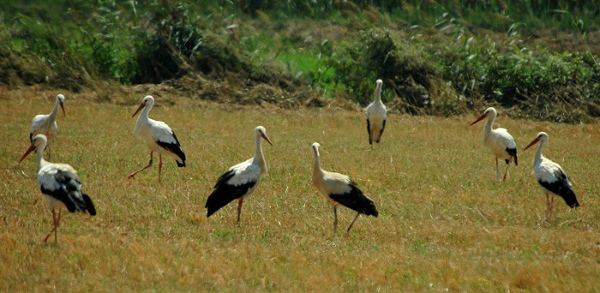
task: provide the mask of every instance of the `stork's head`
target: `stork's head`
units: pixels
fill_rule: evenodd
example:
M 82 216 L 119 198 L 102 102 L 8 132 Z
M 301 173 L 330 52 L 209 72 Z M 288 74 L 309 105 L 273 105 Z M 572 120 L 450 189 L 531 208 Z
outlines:
M 469 125 L 473 125 L 487 117 L 495 117 L 497 116 L 497 112 L 495 108 L 491 107 L 489 107 L 484 111 L 482 115 L 481 115 L 473 122 Z
M 270 144 L 273 145 L 269 138 L 268 137 L 266 133 L 266 131 L 265 127 L 261 126 L 257 126 L 255 129 L 255 136 L 257 137 L 261 137 L 265 140 Z
M 152 96 L 148 95 L 149 96 L 144 97 L 140 105 L 133 115 L 131 116 L 134 117 L 135 117 L 139 111 L 148 106 L 152 106 L 154 103 L 154 99 Z
M 312 145 L 312 147 L 315 157 L 319 157 L 320 156 L 319 152 L 320 144 L 318 142 L 314 142 Z
M 375 93 L 376 95 L 380 95 L 382 90 L 383 81 L 381 79 L 377 79 L 376 82 L 376 86 Z
M 47 137 L 43 134 L 38 134 L 32 138 L 32 141 L 30 146 L 22 156 L 19 161 L 19 163 L 23 160 L 34 150 L 39 148 L 39 149 L 43 150 L 46 146 L 47 142 Z
M 542 142 L 543 142 L 547 141 L 549 137 L 547 133 L 543 132 L 539 132 L 536 136 L 536 138 L 529 144 L 523 149 L 526 150 L 537 143 L 541 141 Z
M 64 104 L 65 98 L 63 94 L 58 94 L 57 97 L 57 101 L 58 101 L 64 116 L 66 116 L 65 110 L 64 108 Z

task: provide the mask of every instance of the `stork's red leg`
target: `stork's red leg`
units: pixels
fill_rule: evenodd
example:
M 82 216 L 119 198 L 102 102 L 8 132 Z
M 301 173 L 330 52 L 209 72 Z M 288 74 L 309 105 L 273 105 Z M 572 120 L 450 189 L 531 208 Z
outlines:
M 57 227 L 60 226 L 60 222 L 61 218 L 62 207 L 59 207 L 59 211 L 58 216 L 56 221 L 56 225 Z
M 357 213 L 356 217 L 354 219 L 347 230 L 347 233 L 349 233 L 349 232 L 352 227 L 354 223 L 357 219 L 359 217 L 360 213 Z
M 132 178 L 138 173 L 148 168 L 152 165 L 153 159 L 153 151 L 151 151 L 150 155 L 150 159 L 149 164 L 141 169 L 130 174 L 127 179 L 131 179 Z
M 159 154 L 159 182 L 161 181 L 161 177 L 162 163 L 162 154 Z
M 337 213 L 337 206 L 336 204 L 333 208 L 334 212 L 334 236 L 337 232 L 337 226 L 338 222 Z
M 54 232 L 55 240 L 55 245 L 57 242 L 57 229 L 60 225 L 61 216 L 62 208 L 63 207 L 59 207 L 59 211 L 55 226 Z
M 47 235 L 44 239 L 43 242 L 46 243 L 51 234 L 56 231 L 57 225 L 57 221 L 55 211 L 53 207 L 52 211 L 53 219 L 53 228 Z M 55 240 L 56 242 L 56 237 Z
M 237 222 L 239 225 L 241 215 L 241 211 L 243 202 L 243 197 L 238 201 L 237 214 Z
M 503 181 L 506 181 L 508 173 L 509 167 L 511 165 L 507 164 L 507 166 L 503 179 Z
M 548 221 L 550 220 L 551 212 L 552 210 L 550 206 L 550 198 L 548 193 L 546 191 L 545 196 L 546 194 L 547 204 L 546 219 L 544 220 Z
M 554 195 L 550 194 L 549 196 L 551 197 L 550 210 L 550 219 L 552 216 L 553 211 L 554 199 Z
M 496 170 L 497 180 L 501 179 L 500 178 L 500 172 L 498 159 L 496 156 Z

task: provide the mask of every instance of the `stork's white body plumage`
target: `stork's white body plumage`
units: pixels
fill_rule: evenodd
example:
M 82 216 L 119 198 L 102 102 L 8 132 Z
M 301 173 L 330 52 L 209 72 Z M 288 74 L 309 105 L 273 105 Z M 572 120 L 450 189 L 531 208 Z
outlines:
M 333 206 L 334 214 L 334 234 L 337 230 L 337 209 L 339 205 L 345 206 L 357 212 L 357 214 L 347 230 L 348 233 L 360 214 L 372 215 L 378 217 L 378 212 L 372 200 L 362 193 L 362 192 L 348 176 L 339 173 L 326 171 L 320 167 L 320 154 L 319 152 L 320 144 L 315 142 L 312 146 L 315 160 L 314 165 L 312 178 L 313 184 L 318 190 L 327 200 Z
M 272 144 L 266 133 L 266 129 L 260 125 L 254 129 L 255 143 L 255 153 L 254 157 L 231 167 L 223 174 L 219 178 L 214 186 L 214 190 L 208 198 L 205 206 L 207 209 L 207 217 L 209 217 L 218 210 L 232 201 L 238 199 L 237 221 L 239 224 L 243 200 L 254 192 L 262 176 L 268 172 L 261 145 L 262 139 L 264 139 L 270 144 Z
M 504 182 L 507 178 L 510 161 L 514 161 L 516 167 L 518 164 L 518 158 L 516 144 L 514 139 L 505 128 L 500 128 L 492 129 L 493 122 L 497 116 L 497 112 L 492 106 L 484 111 L 484 113 L 475 120 L 471 125 L 472 125 L 482 120 L 487 117 L 487 121 L 483 129 L 483 142 L 486 147 L 488 147 L 496 159 L 496 169 L 497 179 L 500 180 L 500 172 L 498 160 L 505 160 L 507 167 L 503 178 Z
M 42 168 L 39 168 L 38 177 L 38 185 L 40 189 L 49 192 L 54 192 L 62 188 L 63 183 L 57 181 L 57 177 L 59 173 L 63 172 L 75 175 L 77 172 L 73 167 L 67 164 L 53 163 L 48 162 L 44 160 L 41 164 Z M 44 194 L 45 198 L 46 198 L 49 205 L 52 210 L 57 209 L 66 208 L 66 205 L 61 201 L 49 194 Z M 79 191 L 80 189 L 80 183 L 79 185 Z
M 145 118 L 143 114 L 138 119 L 133 133 L 135 137 L 141 138 L 145 141 L 150 149 L 155 153 L 168 155 L 183 163 L 183 161 L 176 155 L 158 144 L 158 142 L 163 142 L 169 144 L 179 144 L 171 128 L 164 122 L 151 119 L 146 116 Z
M 39 172 L 37 176 L 39 188 L 45 196 L 52 211 L 54 223 L 53 228 L 44 240 L 45 243 L 53 231 L 55 234 L 55 243 L 57 240 L 57 231 L 60 221 L 62 208 L 66 208 L 71 212 L 89 212 L 92 216 L 96 214 L 96 210 L 90 197 L 81 191 L 81 182 L 77 175 L 77 171 L 71 166 L 67 164 L 53 163 L 47 161 L 43 159 L 43 152 L 47 144 L 47 138 L 42 133 L 33 137 L 32 142 L 30 147 L 21 158 L 19 162 L 23 160 L 29 153 L 36 149 L 36 154 Z M 58 208 L 58 218 L 54 211 Z
M 539 142 L 538 148 L 534 157 L 533 168 L 533 172 L 539 184 L 541 185 L 542 191 L 546 196 L 547 202 L 547 211 L 546 220 L 551 219 L 554 201 L 554 195 L 562 197 L 568 206 L 574 208 L 579 206 L 579 204 L 568 177 L 560 165 L 546 158 L 542 154 L 542 150 L 549 138 L 545 132 L 539 132 L 536 137 L 525 149 L 525 150 Z
M 327 195 L 331 194 L 349 194 L 352 189 L 349 185 L 353 183 L 348 176 L 339 173 L 326 171 L 321 169 L 316 169 L 318 170 L 314 170 L 313 177 L 313 184 L 329 203 L 333 205 L 337 205 L 340 204 Z
M 381 95 L 383 82 L 380 78 L 376 82 L 375 96 L 375 100 L 366 108 L 366 112 L 367 128 L 369 136 L 369 144 L 372 145 L 373 141 L 379 143 L 383 132 L 385 128 L 387 117 L 387 111 L 386 107 L 381 100 Z
M 34 136 L 38 134 L 44 134 L 47 139 L 47 146 L 49 147 L 53 141 L 56 136 L 57 131 L 58 127 L 57 125 L 56 118 L 58 114 L 59 108 L 61 108 L 65 117 L 64 102 L 65 98 L 63 94 L 58 94 L 54 105 L 53 109 L 50 114 L 42 114 L 36 115 L 33 119 L 32 124 L 30 130 L 30 143 Z
M 132 178 L 138 173 L 148 168 L 152 165 L 153 155 L 156 152 L 159 156 L 159 182 L 161 178 L 162 160 L 162 154 L 168 155 L 176 160 L 178 167 L 185 167 L 185 163 L 186 157 L 176 136 L 173 130 L 164 122 L 151 119 L 147 115 L 152 108 L 154 103 L 154 98 L 151 96 L 146 96 L 139 107 L 134 114 L 134 117 L 142 108 L 143 110 L 138 118 L 133 132 L 134 136 L 141 138 L 146 142 L 151 151 L 149 164 L 143 168 L 130 174 L 128 179 Z

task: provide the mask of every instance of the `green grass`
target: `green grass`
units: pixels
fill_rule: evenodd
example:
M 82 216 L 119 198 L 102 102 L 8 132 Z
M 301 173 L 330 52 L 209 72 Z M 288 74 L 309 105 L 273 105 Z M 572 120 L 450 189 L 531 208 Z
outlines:
M 327 60 L 329 56 L 325 56 L 320 53 L 316 53 L 308 48 L 302 48 L 298 50 L 290 49 L 278 54 L 277 59 L 287 65 L 289 71 L 298 74 L 306 74 L 308 79 L 312 85 L 320 87 L 328 91 L 332 92 L 337 88 L 334 82 L 335 78 L 335 73 L 333 68 L 327 65 Z
M 481 125 L 467 126 L 475 117 L 436 118 L 424 116 L 391 115 L 381 144 L 372 151 L 368 145 L 363 114 L 334 108 L 286 110 L 267 105 L 252 107 L 209 103 L 196 100 L 182 99 L 165 92 L 155 94 L 157 105 L 149 116 L 166 122 L 175 130 L 188 157 L 188 168 L 177 168 L 172 160 L 164 161 L 162 183 L 157 183 L 157 166 L 138 174 L 133 180 L 126 180 L 127 175 L 147 163 L 148 148 L 131 134 L 136 119 L 131 117 L 137 105 L 124 106 L 89 102 L 91 94 L 66 95 L 66 117 L 58 116 L 59 131 L 50 161 L 68 163 L 79 171 L 84 191 L 92 197 L 99 211 L 96 217 L 65 214 L 60 228 L 58 245 L 40 243 L 51 227 L 51 213 L 37 186 L 35 160 L 30 156 L 18 167 L 16 163 L 28 146 L 28 131 L 33 115 L 49 112 L 56 92 L 27 91 L 4 92 L 0 101 L 2 111 L 0 160 L 2 181 L 0 203 L 0 291 L 275 291 L 459 291 L 491 292 L 520 291 L 589 292 L 598 290 L 597 283 L 600 248 L 597 166 L 593 163 L 598 151 L 600 132 L 598 125 L 569 125 L 508 119 L 501 114 L 496 125 L 508 128 L 517 141 L 521 164 L 512 169 L 507 183 L 495 182 L 494 157 L 481 145 Z M 235 224 L 235 203 L 225 207 L 207 220 L 203 206 L 218 176 L 229 167 L 252 156 L 252 130 L 257 125 L 264 125 L 275 146 L 263 145 L 269 171 L 253 195 L 245 200 L 240 227 Z M 312 153 L 310 146 L 316 141 L 321 143 L 322 168 L 348 174 L 377 205 L 380 217 L 360 217 L 349 235 L 332 235 L 333 213 L 330 206 L 311 184 Z M 558 198 L 553 222 L 544 223 L 545 201 L 531 172 L 531 161 L 535 150 L 521 151 L 540 131 L 546 131 L 551 136 L 544 155 L 561 164 L 570 176 L 582 207 L 572 211 Z M 355 214 L 351 210 L 340 209 L 340 227 L 346 228 Z M 143 94 L 125 99 L 141 100 Z

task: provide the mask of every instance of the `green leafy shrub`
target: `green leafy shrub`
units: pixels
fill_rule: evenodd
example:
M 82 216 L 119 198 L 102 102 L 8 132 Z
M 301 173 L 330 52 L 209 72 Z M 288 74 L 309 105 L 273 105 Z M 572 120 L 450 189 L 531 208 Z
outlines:
M 354 44 L 345 44 L 340 51 L 334 54 L 330 60 L 337 76 L 338 80 L 348 88 L 349 94 L 354 100 L 365 106 L 373 100 L 373 91 L 376 79 L 382 79 L 387 87 L 391 89 L 395 96 L 399 97 L 406 106 L 404 110 L 411 113 L 426 112 L 432 103 L 429 92 L 432 88 L 432 79 L 438 75 L 435 65 L 429 56 L 417 46 L 410 45 L 405 41 L 391 35 L 385 31 L 374 30 L 369 32 L 364 32 L 358 41 L 359 47 Z

